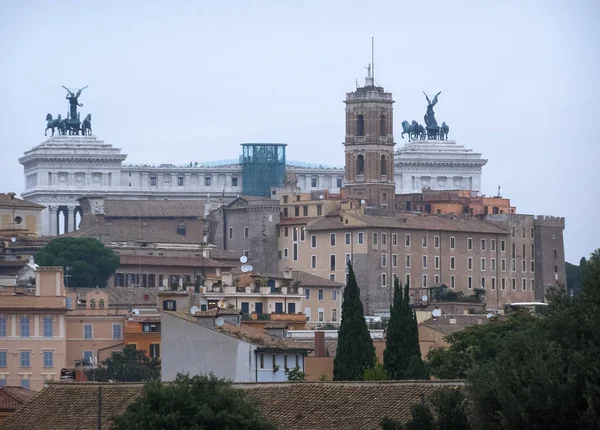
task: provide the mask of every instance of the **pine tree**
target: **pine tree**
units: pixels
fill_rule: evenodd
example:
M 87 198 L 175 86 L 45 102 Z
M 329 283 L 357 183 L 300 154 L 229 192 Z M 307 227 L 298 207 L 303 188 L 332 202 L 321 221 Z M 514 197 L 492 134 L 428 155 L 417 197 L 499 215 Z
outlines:
M 386 349 L 384 352 L 384 367 L 392 379 L 428 379 L 427 371 L 421 357 L 418 335 L 418 328 L 416 316 L 410 305 L 409 288 L 409 284 L 405 284 L 404 295 L 398 278 L 395 278 L 394 285 L 394 295 L 393 304 L 390 310 L 390 319 L 387 330 Z
M 343 294 L 342 317 L 338 337 L 338 343 L 336 355 L 334 361 L 334 381 L 354 381 L 362 379 L 365 369 L 372 367 L 376 359 L 374 346 L 365 320 L 363 307 L 360 297 L 360 291 L 357 284 L 352 264 L 348 263 L 349 274 L 348 282 Z

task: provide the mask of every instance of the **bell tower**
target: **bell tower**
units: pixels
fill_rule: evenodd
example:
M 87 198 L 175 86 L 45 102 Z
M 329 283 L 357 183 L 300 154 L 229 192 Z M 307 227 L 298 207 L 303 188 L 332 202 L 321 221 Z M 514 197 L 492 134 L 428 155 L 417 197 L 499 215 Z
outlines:
M 374 77 L 374 67 L 372 62 L 367 69 L 368 71 L 364 87 L 357 87 L 355 91 L 346 94 L 346 134 L 344 143 L 345 147 L 345 185 L 349 197 L 366 200 L 366 205 L 382 209 L 393 209 L 395 192 L 394 171 L 393 101 L 391 93 L 385 92 L 383 88 L 376 85 Z

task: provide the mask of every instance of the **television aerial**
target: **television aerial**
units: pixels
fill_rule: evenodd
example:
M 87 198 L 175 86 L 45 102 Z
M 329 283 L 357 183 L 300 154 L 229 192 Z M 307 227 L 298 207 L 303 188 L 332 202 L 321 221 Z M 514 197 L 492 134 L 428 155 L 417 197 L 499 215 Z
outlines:
M 219 317 L 215 319 L 215 324 L 218 328 L 219 327 L 223 326 L 224 322 L 224 319 L 221 317 Z
M 226 301 L 224 300 L 219 300 L 217 304 L 219 309 L 224 309 L 226 306 Z
M 201 310 L 196 306 L 192 306 L 190 309 L 190 313 L 191 315 L 195 315 L 196 311 L 197 312 Z
M 428 299 L 427 295 L 423 295 L 421 298 L 423 302 L 426 302 Z
M 440 317 L 441 315 L 441 310 L 437 308 L 432 311 L 432 316 L 436 318 Z

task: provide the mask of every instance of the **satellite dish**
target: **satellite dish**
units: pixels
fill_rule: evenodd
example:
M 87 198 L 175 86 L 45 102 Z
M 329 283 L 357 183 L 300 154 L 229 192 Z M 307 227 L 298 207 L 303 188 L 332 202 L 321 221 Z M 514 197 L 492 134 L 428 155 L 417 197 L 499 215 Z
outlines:
M 360 203 L 364 205 L 366 202 L 364 199 L 361 199 Z
M 190 314 L 195 315 L 196 311 L 197 312 L 201 310 L 196 306 L 192 306 L 190 309 Z
M 135 315 L 139 315 L 140 313 L 141 312 L 137 309 L 134 309 L 130 312 Z
M 226 306 L 226 301 L 224 300 L 219 300 L 217 304 L 219 309 L 224 309 Z
M 441 310 L 439 309 L 434 309 L 432 312 L 433 317 L 437 318 L 441 316 Z
M 245 264 L 241 266 L 241 270 L 244 274 L 245 273 L 249 271 L 249 266 Z
M 243 255 L 245 256 L 241 256 L 240 258 L 240 262 L 242 263 L 246 263 L 248 260 L 247 256 Z
M 322 193 L 320 196 L 319 194 L 319 199 L 322 200 L 324 199 L 324 195 Z
M 253 266 L 251 265 L 246 266 L 248 267 L 248 271 L 252 271 L 253 270 Z
M 488 319 L 492 318 L 494 315 L 491 313 L 489 313 L 486 315 Z
M 422 301 L 426 302 L 428 299 L 427 295 L 424 295 L 421 297 Z
M 16 242 L 17 239 L 14 237 L 12 237 L 11 240 L 11 242 L 14 242 L 12 243 Z
M 221 317 L 219 317 L 215 319 L 215 325 L 219 327 L 223 326 L 224 322 L 224 319 Z

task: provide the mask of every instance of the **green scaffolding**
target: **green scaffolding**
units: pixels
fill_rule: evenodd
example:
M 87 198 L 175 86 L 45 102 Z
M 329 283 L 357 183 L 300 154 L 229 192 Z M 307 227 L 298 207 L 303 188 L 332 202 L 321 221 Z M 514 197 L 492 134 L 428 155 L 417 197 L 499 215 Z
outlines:
M 242 154 L 240 157 L 240 163 L 242 166 L 242 182 L 243 194 L 249 196 L 270 196 L 272 187 L 279 187 L 283 185 L 286 173 L 286 157 L 285 159 L 286 144 L 243 143 L 242 145 Z

